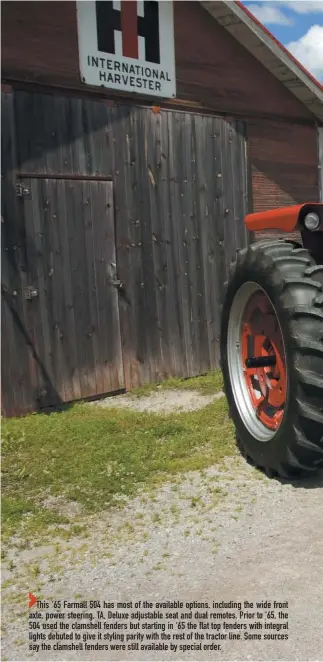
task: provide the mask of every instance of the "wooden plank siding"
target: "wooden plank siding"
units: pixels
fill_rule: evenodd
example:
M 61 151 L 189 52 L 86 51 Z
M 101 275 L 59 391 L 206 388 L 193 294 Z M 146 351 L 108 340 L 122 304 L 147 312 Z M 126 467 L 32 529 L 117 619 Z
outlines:
M 24 289 L 27 285 L 26 276 L 26 249 L 25 232 L 18 199 L 15 192 L 17 159 L 16 142 L 16 133 L 14 119 L 14 99 L 10 89 L 2 93 L 2 126 L 1 155 L 2 179 L 1 204 L 1 290 L 2 294 L 1 301 L 2 306 L 1 315 L 2 397 L 2 408 L 9 416 L 17 412 L 33 411 L 35 403 L 32 395 L 35 389 L 35 376 L 33 352 L 33 340 L 29 325 L 28 314 L 28 305 L 24 297 Z
M 37 367 L 33 398 L 41 406 L 83 398 L 172 376 L 190 377 L 219 366 L 219 337 L 221 296 L 229 265 L 237 250 L 249 242 L 243 219 L 248 207 L 248 191 L 244 123 L 213 116 L 112 104 L 101 101 L 15 91 L 14 98 L 17 143 L 15 169 L 18 179 L 32 191 L 20 205 L 19 223 L 24 224 L 27 241 L 27 271 L 30 282 L 39 292 L 39 296 L 28 303 L 31 326 L 39 356 L 48 378 Z M 106 292 L 115 277 L 110 269 L 115 260 L 116 276 L 124 284 L 120 290 L 114 290 L 118 307 L 113 306 Z M 109 251 L 103 249 L 106 237 L 102 220 L 106 204 L 111 205 L 109 219 Z M 4 218 L 5 227 L 17 223 L 9 205 Z M 113 232 L 115 236 L 115 259 L 113 254 Z M 8 391 L 7 376 L 3 387 Z

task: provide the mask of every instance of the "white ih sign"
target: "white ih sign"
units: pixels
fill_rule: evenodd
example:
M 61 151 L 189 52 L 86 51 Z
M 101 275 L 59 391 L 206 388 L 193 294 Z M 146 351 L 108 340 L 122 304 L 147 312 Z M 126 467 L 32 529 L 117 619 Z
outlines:
M 176 96 L 176 83 L 174 41 L 173 3 L 169 0 L 162 1 L 154 0 L 143 1 L 129 0 L 114 1 L 104 0 L 98 1 L 77 1 L 77 15 L 80 71 L 82 80 L 87 85 L 102 86 L 116 90 L 158 97 L 170 98 Z

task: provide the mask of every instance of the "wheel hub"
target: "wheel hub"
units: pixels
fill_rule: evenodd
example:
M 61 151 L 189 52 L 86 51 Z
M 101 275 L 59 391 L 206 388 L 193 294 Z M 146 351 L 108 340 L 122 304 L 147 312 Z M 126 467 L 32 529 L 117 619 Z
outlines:
M 227 357 L 231 388 L 240 417 L 246 427 L 254 438 L 262 442 L 269 441 L 276 433 L 283 419 L 287 397 L 288 379 L 286 368 L 285 351 L 282 333 L 278 317 L 273 305 L 266 293 L 257 283 L 247 281 L 236 292 L 232 301 L 229 315 L 227 335 Z
M 250 399 L 258 419 L 269 429 L 276 430 L 281 422 L 283 416 L 286 397 L 286 374 L 284 350 L 279 323 L 275 312 L 266 294 L 262 291 L 253 294 L 248 301 L 243 314 L 241 347 L 244 375 Z

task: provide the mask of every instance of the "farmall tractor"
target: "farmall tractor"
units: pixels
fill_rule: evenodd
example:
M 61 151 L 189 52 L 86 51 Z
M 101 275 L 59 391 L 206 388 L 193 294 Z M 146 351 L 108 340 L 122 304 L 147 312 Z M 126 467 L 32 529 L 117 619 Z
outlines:
M 221 345 L 221 360 L 225 389 L 231 417 L 235 426 L 238 445 L 243 455 L 254 465 L 263 470 L 271 477 L 278 476 L 289 478 L 315 471 L 323 465 L 323 204 L 306 204 L 246 216 L 246 227 L 251 231 L 277 230 L 281 232 L 300 232 L 303 245 L 289 239 L 267 240 L 257 241 L 239 252 L 227 283 L 222 312 Z

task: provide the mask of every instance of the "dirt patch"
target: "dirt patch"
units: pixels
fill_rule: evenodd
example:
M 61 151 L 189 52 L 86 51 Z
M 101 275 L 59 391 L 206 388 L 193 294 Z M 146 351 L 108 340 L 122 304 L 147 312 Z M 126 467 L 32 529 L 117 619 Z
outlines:
M 122 407 L 134 409 L 140 412 L 147 411 L 169 413 L 177 411 L 192 411 L 200 409 L 220 398 L 224 397 L 223 391 L 210 395 L 201 395 L 198 391 L 188 390 L 169 390 L 156 392 L 137 398 L 132 397 L 131 394 L 124 394 L 111 397 L 89 403 L 93 406 L 106 407 Z
M 80 504 L 75 501 L 71 501 L 66 499 L 62 496 L 54 496 L 50 495 L 42 503 L 43 507 L 56 512 L 63 516 L 68 517 L 74 517 L 82 514 L 82 508 Z

